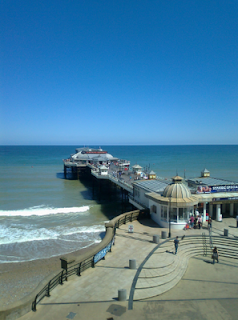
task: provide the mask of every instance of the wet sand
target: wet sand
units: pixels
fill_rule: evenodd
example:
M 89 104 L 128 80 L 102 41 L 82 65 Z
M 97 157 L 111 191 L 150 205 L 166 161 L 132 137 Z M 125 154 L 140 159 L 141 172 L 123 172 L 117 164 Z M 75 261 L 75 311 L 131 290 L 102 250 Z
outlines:
M 14 263 L 4 263 L 0 264 L 0 310 L 9 307 L 13 303 L 21 299 L 32 292 L 39 284 L 43 279 L 53 273 L 58 274 L 61 270 L 61 263 L 60 259 L 61 256 L 54 257 L 47 259 L 42 259 L 24 262 Z M 70 254 L 64 255 L 64 257 L 74 256 L 74 257 L 86 252 L 98 244 L 93 244 L 92 246 L 85 248 Z

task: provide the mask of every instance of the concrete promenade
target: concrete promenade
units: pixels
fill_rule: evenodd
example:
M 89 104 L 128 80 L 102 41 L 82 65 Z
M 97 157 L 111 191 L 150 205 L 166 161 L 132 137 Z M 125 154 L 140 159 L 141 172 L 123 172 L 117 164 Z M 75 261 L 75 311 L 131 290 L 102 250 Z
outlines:
M 224 319 L 229 320 L 238 318 L 238 260 L 220 257 L 219 263 L 212 265 L 210 253 L 205 257 L 201 255 L 190 258 L 188 265 L 183 272 L 182 267 L 185 263 L 185 257 L 179 249 L 177 255 L 171 254 L 174 250 L 172 242 L 167 242 L 163 250 L 156 244 L 152 242 L 153 235 L 161 235 L 161 231 L 169 231 L 166 229 L 160 228 L 150 220 L 140 221 L 133 221 L 134 233 L 128 233 L 128 224 L 117 229 L 116 240 L 111 253 L 106 254 L 106 259 L 97 263 L 95 268 L 84 271 L 80 277 L 73 276 L 62 286 L 58 285 L 51 293 L 51 297 L 43 299 L 37 306 L 37 311 L 28 313 L 19 319 L 24 320 L 48 320 L 57 319 L 103 320 L 130 319 L 134 320 L 175 319 Z M 153 282 L 157 281 L 157 275 L 151 274 L 151 279 L 147 278 L 149 272 L 162 272 L 159 279 L 168 277 L 165 270 L 173 266 L 181 271 L 181 280 L 173 283 L 178 283 L 171 289 L 166 287 L 166 280 L 164 286 L 165 292 L 151 297 L 151 290 L 146 299 L 143 295 L 153 288 Z M 238 239 L 238 230 L 235 226 L 236 222 L 234 218 L 227 218 L 220 222 L 213 221 L 213 229 L 214 235 L 223 235 L 223 230 L 228 229 L 229 235 Z M 204 233 L 209 234 L 205 228 L 201 230 L 172 231 L 172 237 L 186 235 L 194 235 Z M 127 301 L 118 301 L 118 289 L 127 289 Z M 134 284 L 136 289 L 133 296 L 139 301 L 133 301 L 132 308 L 130 306 L 129 295 Z M 137 270 L 129 269 L 129 259 L 136 259 Z M 151 265 L 157 266 L 152 271 Z M 160 239 L 160 243 L 165 240 Z

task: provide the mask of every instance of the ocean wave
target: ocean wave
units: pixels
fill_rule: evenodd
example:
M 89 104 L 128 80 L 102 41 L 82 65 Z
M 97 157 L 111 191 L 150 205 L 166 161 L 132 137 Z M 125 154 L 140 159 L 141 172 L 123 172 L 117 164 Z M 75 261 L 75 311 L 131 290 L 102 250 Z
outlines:
M 36 206 L 28 208 L 17 210 L 0 210 L 0 216 L 7 216 L 11 217 L 18 216 L 42 216 L 58 214 L 77 213 L 84 213 L 88 211 L 89 211 L 89 206 L 75 207 L 71 207 L 57 208 L 41 206 Z
M 28 230 L 27 229 L 15 228 L 0 226 L 0 245 L 15 243 L 19 243 L 36 241 L 55 240 L 59 239 L 62 240 L 70 240 L 79 241 L 83 238 L 91 238 L 94 234 L 106 231 L 104 225 L 95 225 L 87 227 L 87 226 L 68 228 L 62 227 L 58 227 L 51 229 L 43 228 Z

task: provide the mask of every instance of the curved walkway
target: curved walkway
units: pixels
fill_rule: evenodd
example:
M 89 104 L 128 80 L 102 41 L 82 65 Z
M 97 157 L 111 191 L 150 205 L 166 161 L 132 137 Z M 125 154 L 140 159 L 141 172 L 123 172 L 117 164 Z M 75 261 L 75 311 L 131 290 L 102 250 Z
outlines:
M 225 286 L 225 290 L 220 290 L 231 311 L 230 304 L 237 302 L 238 294 L 237 286 L 238 282 L 237 268 L 238 264 L 236 260 L 222 258 L 218 265 L 212 265 L 210 257 L 191 258 L 187 272 L 184 264 L 188 247 L 184 245 L 183 256 L 181 252 L 176 256 L 170 253 L 173 249 L 173 243 L 168 241 L 162 246 L 152 243 L 152 237 L 156 234 L 161 234 L 161 229 L 150 221 L 140 223 L 134 220 L 134 234 L 128 233 L 128 224 L 121 226 L 116 235 L 116 243 L 111 252 L 107 254 L 106 259 L 99 262 L 94 269 L 89 269 L 83 272 L 81 277 L 74 276 L 62 286 L 56 287 L 49 298 L 44 298 L 37 308 L 37 312 L 31 312 L 20 318 L 24 320 L 79 319 L 89 319 L 93 320 L 108 319 L 159 319 L 169 319 L 173 317 L 177 319 L 190 319 L 191 317 L 185 314 L 188 310 L 191 314 L 190 302 L 184 298 L 186 293 L 182 287 L 186 283 L 182 280 L 178 283 L 179 279 L 189 278 L 191 283 L 192 294 L 197 293 L 207 304 L 207 308 L 203 309 L 209 312 L 211 304 L 206 302 L 215 297 L 217 292 L 211 290 L 214 277 L 221 271 L 228 272 L 231 277 L 230 286 L 235 287 L 236 291 L 230 293 L 229 283 L 223 278 L 215 284 L 221 288 Z M 175 282 L 175 288 L 163 294 L 157 290 L 161 283 L 155 281 L 158 277 L 157 270 L 162 271 L 162 277 L 170 276 L 166 270 L 168 265 L 170 269 L 177 268 L 181 271 L 179 278 Z M 133 300 L 133 310 L 129 310 L 127 301 L 117 301 L 118 289 L 127 289 L 127 298 L 131 296 L 134 285 Z M 208 235 L 207 229 L 172 232 L 172 236 L 185 234 L 186 236 L 200 234 L 205 231 Z M 201 291 L 194 290 L 194 284 L 207 285 L 203 277 L 211 279 L 209 297 L 202 286 Z M 184 311 L 180 310 L 181 317 L 170 316 L 176 311 L 175 305 L 184 304 Z M 129 259 L 136 259 L 138 270 L 129 269 Z M 151 294 L 141 296 L 142 292 L 146 292 L 155 286 L 154 298 Z M 216 319 L 224 319 L 219 315 L 225 310 L 217 308 Z M 178 290 L 176 299 L 168 299 L 174 290 Z M 223 224 L 218 224 L 221 235 L 227 226 Z M 191 271 L 191 264 L 194 271 L 194 279 L 186 274 Z M 201 315 L 200 319 L 214 319 L 211 317 L 207 318 L 197 311 Z M 233 319 L 231 315 L 226 313 L 226 319 Z M 167 302 L 162 304 L 158 301 L 163 301 L 165 295 Z M 234 227 L 233 231 L 235 238 L 237 231 Z M 191 292 L 190 285 L 185 289 Z M 227 224 L 234 224 L 233 219 Z M 193 314 L 192 318 L 198 319 Z M 200 278 L 201 283 L 196 280 Z M 147 299 L 142 301 L 134 300 Z

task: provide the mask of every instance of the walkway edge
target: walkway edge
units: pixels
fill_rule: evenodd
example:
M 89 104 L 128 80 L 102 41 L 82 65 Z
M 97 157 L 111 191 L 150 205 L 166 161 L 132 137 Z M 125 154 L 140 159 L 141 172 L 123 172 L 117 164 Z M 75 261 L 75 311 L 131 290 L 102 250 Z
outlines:
M 139 275 L 140 274 L 142 269 L 145 264 L 153 254 L 159 247 L 167 242 L 168 242 L 173 239 L 170 238 L 162 242 L 152 249 L 151 251 L 146 257 L 143 261 L 138 268 L 133 280 L 131 287 L 128 304 L 128 310 L 133 310 L 133 301 L 136 284 L 138 279 Z

